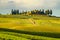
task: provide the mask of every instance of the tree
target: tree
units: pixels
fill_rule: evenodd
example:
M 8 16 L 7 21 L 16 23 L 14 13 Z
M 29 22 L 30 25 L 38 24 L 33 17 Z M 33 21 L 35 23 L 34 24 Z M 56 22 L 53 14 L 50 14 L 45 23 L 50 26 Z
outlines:
M 35 12 L 33 11 L 30 12 L 33 14 L 35 14 Z
M 46 13 L 44 14 L 49 15 L 49 9 L 44 12 Z
M 11 12 L 13 16 L 13 8 L 11 11 Z
M 13 10 L 13 8 L 11 12 L 12 14 L 13 15 L 19 14 L 19 10 Z
M 13 10 L 11 11 L 12 15 L 16 15 L 16 10 L 11 9 Z
M 13 13 L 14 15 L 18 14 L 16 12 L 18 11 L 14 10 Z
M 16 10 L 16 14 L 19 14 L 19 10 Z
M 44 14 L 44 9 L 42 9 L 41 14 Z
M 50 17 L 52 14 L 52 10 L 50 10 L 49 13 Z

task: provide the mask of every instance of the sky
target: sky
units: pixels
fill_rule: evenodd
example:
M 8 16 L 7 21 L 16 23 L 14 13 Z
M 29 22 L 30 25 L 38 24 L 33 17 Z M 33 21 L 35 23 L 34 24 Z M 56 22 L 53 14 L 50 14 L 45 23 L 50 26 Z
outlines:
M 48 9 L 52 9 L 53 11 L 53 15 L 60 16 L 60 0 L 0 0 L 0 13 L 5 14 L 10 13 L 11 9 L 19 9 L 20 11 L 20 12 L 28 10 L 32 10 L 36 9 L 40 10 L 38 9 L 46 9 L 44 10 Z

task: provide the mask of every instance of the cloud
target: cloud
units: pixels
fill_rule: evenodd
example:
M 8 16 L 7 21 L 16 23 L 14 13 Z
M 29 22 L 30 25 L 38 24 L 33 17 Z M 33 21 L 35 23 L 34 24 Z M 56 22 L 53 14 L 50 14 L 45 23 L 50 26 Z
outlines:
M 27 10 L 40 9 L 44 8 L 45 9 L 55 9 L 53 10 L 54 12 L 52 13 L 56 15 L 57 12 L 59 12 L 60 14 L 60 0 L 0 0 L 0 13 L 10 13 L 11 9 L 19 9 L 20 11 Z M 58 11 L 58 10 L 59 10 L 59 11 Z
M 53 8 L 57 6 L 59 1 L 60 0 L 13 0 L 17 6 L 21 6 L 27 8 Z
M 37 9 L 42 8 L 60 8 L 58 7 L 60 3 L 60 1 L 58 0 L 0 0 L 0 8 L 12 8 L 10 9 L 15 8 L 21 8 L 28 9 L 29 8 L 33 9 L 34 8 L 39 8 Z

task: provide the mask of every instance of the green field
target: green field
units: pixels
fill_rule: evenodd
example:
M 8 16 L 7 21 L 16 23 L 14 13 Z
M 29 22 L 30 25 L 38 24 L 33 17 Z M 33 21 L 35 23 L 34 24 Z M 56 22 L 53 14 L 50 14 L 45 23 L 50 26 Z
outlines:
M 59 38 L 53 38 L 41 36 L 30 35 L 26 34 L 21 34 L 10 32 L 0 32 L 0 40 L 5 40 L 3 39 L 8 40 L 60 40 Z
M 5 40 L 60 40 L 60 18 L 57 18 L 57 17 L 49 17 L 44 15 L 42 16 L 43 15 L 23 16 L 23 15 L 0 15 L 0 28 L 13 29 L 13 30 L 23 30 L 22 32 L 21 31 L 19 33 L 18 32 L 11 32 L 11 31 L 9 31 L 7 32 L 7 31 L 2 31 L 0 30 L 0 40 L 4 40 L 5 39 Z M 30 33 L 25 33 L 26 31 Z M 33 35 L 34 32 L 36 35 Z M 32 32 L 31 34 L 30 32 Z M 42 36 L 41 34 L 43 34 Z M 51 35 L 53 35 L 52 37 Z M 22 33 L 23 32 L 23 33 Z M 39 33 L 40 32 L 40 33 Z M 40 35 L 39 35 L 40 34 Z M 54 37 L 55 36 L 55 37 Z
M 29 33 L 27 31 L 22 31 L 20 30 L 19 32 L 18 30 L 4 29 L 3 28 L 0 28 L 0 40 L 60 40 L 60 38 L 57 38 L 57 35 L 56 38 L 53 37 L 46 37 L 46 36 L 44 36 L 45 33 L 44 34 L 42 32 L 43 36 L 39 36 L 39 35 L 32 35 L 36 33 L 35 31 L 34 33 L 33 32 L 29 32 Z M 48 34 L 48 33 L 47 34 L 49 35 L 52 35 L 52 34 Z M 58 36 L 60 36 L 60 34 L 59 35 L 57 34 Z M 55 35 L 56 35 L 54 32 Z M 32 34 L 33 33 L 33 34 Z M 38 34 L 39 34 L 39 33 Z M 41 35 L 41 34 L 40 34 Z

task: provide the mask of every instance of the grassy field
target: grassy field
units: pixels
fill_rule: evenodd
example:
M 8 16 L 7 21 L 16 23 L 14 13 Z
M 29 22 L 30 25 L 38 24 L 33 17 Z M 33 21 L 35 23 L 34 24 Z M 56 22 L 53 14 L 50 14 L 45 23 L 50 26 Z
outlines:
M 25 31 L 23 32 L 23 31 L 20 30 L 19 33 L 18 30 L 4 29 L 3 28 L 0 28 L 0 40 L 60 40 L 60 38 L 54 38 L 54 37 L 39 36 L 39 35 L 34 35 L 32 34 L 33 32 L 28 33 Z M 48 35 L 52 35 L 47 33 Z M 34 32 L 34 34 L 37 32 Z M 24 32 L 25 32 L 25 33 Z M 27 34 L 26 34 L 27 33 Z M 38 33 L 39 34 L 39 33 Z M 40 35 L 41 35 L 41 34 Z M 59 36 L 60 36 L 60 35 Z
M 53 34 L 58 33 L 57 36 L 59 34 L 60 36 L 60 18 L 54 17 L 50 17 L 43 15 L 44 16 L 40 15 L 36 15 L 30 16 L 16 15 L 0 15 L 0 28 L 4 28 L 11 29 L 21 30 L 33 32 L 44 32 L 55 33 Z M 41 36 L 39 35 L 40 36 L 36 35 L 32 35 L 28 34 L 30 35 L 26 34 L 22 34 L 20 35 L 20 32 L 19 34 L 20 36 L 15 36 L 17 34 L 12 32 L 7 32 L 7 34 L 4 30 L 3 32 L 0 32 L 0 36 L 1 38 L 0 39 L 4 40 L 2 39 L 7 38 L 6 40 L 25 40 L 25 39 L 28 40 L 60 40 L 60 38 L 54 38 Z M 11 34 L 15 34 L 15 35 L 11 35 Z M 4 34 L 4 38 L 3 36 Z M 9 35 L 8 36 L 8 34 L 9 34 Z M 46 33 L 46 35 L 47 35 L 47 34 Z M 28 38 L 27 39 L 27 37 L 28 37 Z M 32 36 L 32 39 L 31 38 Z M 10 38 L 12 39 L 9 39 Z M 16 39 L 14 39 L 14 38 L 15 38 Z M 36 38 L 37 39 L 35 39 L 35 38 Z
M 6 16 L 2 15 L 4 16 L 0 16 L 0 28 L 6 28 L 13 29 L 22 30 L 35 31 L 48 32 L 60 32 L 60 18 L 53 17 L 41 16 L 24 16 L 20 15 L 22 16 L 18 15 L 19 16 L 15 15 L 4 15 Z
M 60 40 L 59 38 L 53 38 L 41 36 L 30 35 L 26 34 L 21 34 L 10 32 L 0 32 L 0 40 Z

